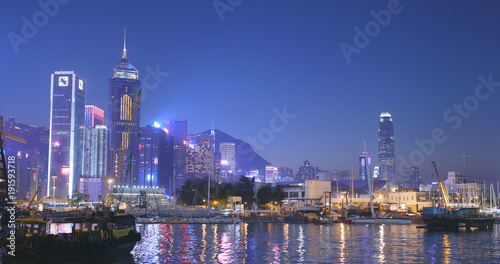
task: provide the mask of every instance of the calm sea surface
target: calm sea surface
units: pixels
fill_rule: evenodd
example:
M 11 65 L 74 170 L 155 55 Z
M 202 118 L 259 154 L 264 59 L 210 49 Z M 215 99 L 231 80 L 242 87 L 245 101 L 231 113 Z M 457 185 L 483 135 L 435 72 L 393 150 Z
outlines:
M 337 224 L 330 226 L 321 226 L 309 224 L 242 224 L 233 225 L 169 224 L 138 225 L 138 229 L 144 236 L 129 255 L 107 256 L 85 259 L 19 259 L 14 263 L 500 263 L 500 225 L 496 225 L 492 231 L 428 232 L 423 229 L 417 229 L 415 225 L 392 226 L 382 225 L 351 225 Z

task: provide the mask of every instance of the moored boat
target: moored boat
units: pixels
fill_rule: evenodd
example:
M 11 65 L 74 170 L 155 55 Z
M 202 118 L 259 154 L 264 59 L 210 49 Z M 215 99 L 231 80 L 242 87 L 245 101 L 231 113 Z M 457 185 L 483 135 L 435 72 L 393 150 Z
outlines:
M 179 220 L 174 222 L 176 223 L 197 224 L 237 224 L 242 222 L 243 221 L 239 218 L 235 217 L 224 217 L 220 215 L 216 215 L 218 216 L 207 218 L 191 218 L 193 217 L 187 218 L 182 218 Z
M 16 229 L 15 233 L 16 241 L 16 255 L 41 255 L 64 256 L 86 255 L 101 252 L 106 252 L 111 251 L 119 253 L 124 252 L 128 253 L 134 248 L 136 243 L 141 239 L 141 235 L 135 231 L 135 220 L 133 216 L 129 215 L 115 215 L 111 214 L 105 217 L 75 218 L 70 218 L 60 222 L 55 222 L 32 219 L 16 219 Z M 4 245 L 8 241 L 4 240 Z
M 354 218 L 348 223 L 355 224 L 384 224 L 403 225 L 407 225 L 411 224 L 411 220 L 410 219 L 398 218 L 357 218 L 359 219 Z

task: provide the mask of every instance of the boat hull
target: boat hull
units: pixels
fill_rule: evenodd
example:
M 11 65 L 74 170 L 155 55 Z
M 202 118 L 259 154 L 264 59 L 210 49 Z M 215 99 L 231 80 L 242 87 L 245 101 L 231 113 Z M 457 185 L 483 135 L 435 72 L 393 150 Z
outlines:
M 411 220 L 409 219 L 388 218 L 387 218 L 362 218 L 358 219 L 353 219 L 349 222 L 347 223 L 354 224 L 378 224 L 397 225 L 407 225 L 411 224 Z

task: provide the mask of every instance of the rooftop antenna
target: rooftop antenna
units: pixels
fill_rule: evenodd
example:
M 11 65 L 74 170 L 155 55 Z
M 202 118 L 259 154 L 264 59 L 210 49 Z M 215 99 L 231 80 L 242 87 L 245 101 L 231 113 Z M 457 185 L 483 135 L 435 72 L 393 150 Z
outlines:
M 126 59 L 127 58 L 126 43 L 126 26 L 124 29 L 124 46 L 122 56 L 123 59 Z
M 466 157 L 468 157 L 471 155 L 466 155 L 465 152 L 464 148 L 461 154 L 462 155 L 457 157 L 462 158 L 463 158 L 463 173 L 465 177 L 466 174 Z

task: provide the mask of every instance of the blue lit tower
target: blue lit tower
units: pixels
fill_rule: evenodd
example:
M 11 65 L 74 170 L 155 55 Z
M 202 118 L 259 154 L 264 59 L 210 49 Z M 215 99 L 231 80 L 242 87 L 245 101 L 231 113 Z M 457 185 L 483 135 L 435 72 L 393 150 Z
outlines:
M 49 149 L 48 165 L 49 167 L 47 195 L 52 195 L 56 198 L 70 198 L 77 186 L 78 177 L 82 174 L 83 149 L 85 117 L 85 97 L 86 81 L 71 71 L 56 71 L 51 76 L 51 97 L 50 120 Z
M 379 179 L 386 179 L 390 182 L 395 182 L 395 162 L 394 141 L 393 120 L 391 115 L 387 112 L 383 112 L 380 116 L 379 121 L 379 137 L 378 141 L 379 151 L 378 155 L 379 165 Z
M 140 103 L 136 112 L 132 113 L 133 101 L 140 87 L 140 82 L 138 78 L 138 70 L 128 61 L 124 35 L 124 46 L 122 58 L 113 70 L 113 76 L 110 80 L 109 87 L 109 105 L 108 118 L 110 133 L 110 149 L 113 154 L 118 149 L 127 148 L 127 143 L 129 152 L 132 152 L 134 160 L 133 166 L 131 183 L 136 183 L 138 172 L 137 160 L 138 154 L 138 132 L 140 121 Z M 127 125 L 133 122 L 133 114 L 136 115 L 134 127 L 131 134 L 125 133 Z M 111 176 L 120 177 L 122 172 L 115 164 L 115 168 L 110 169 Z

